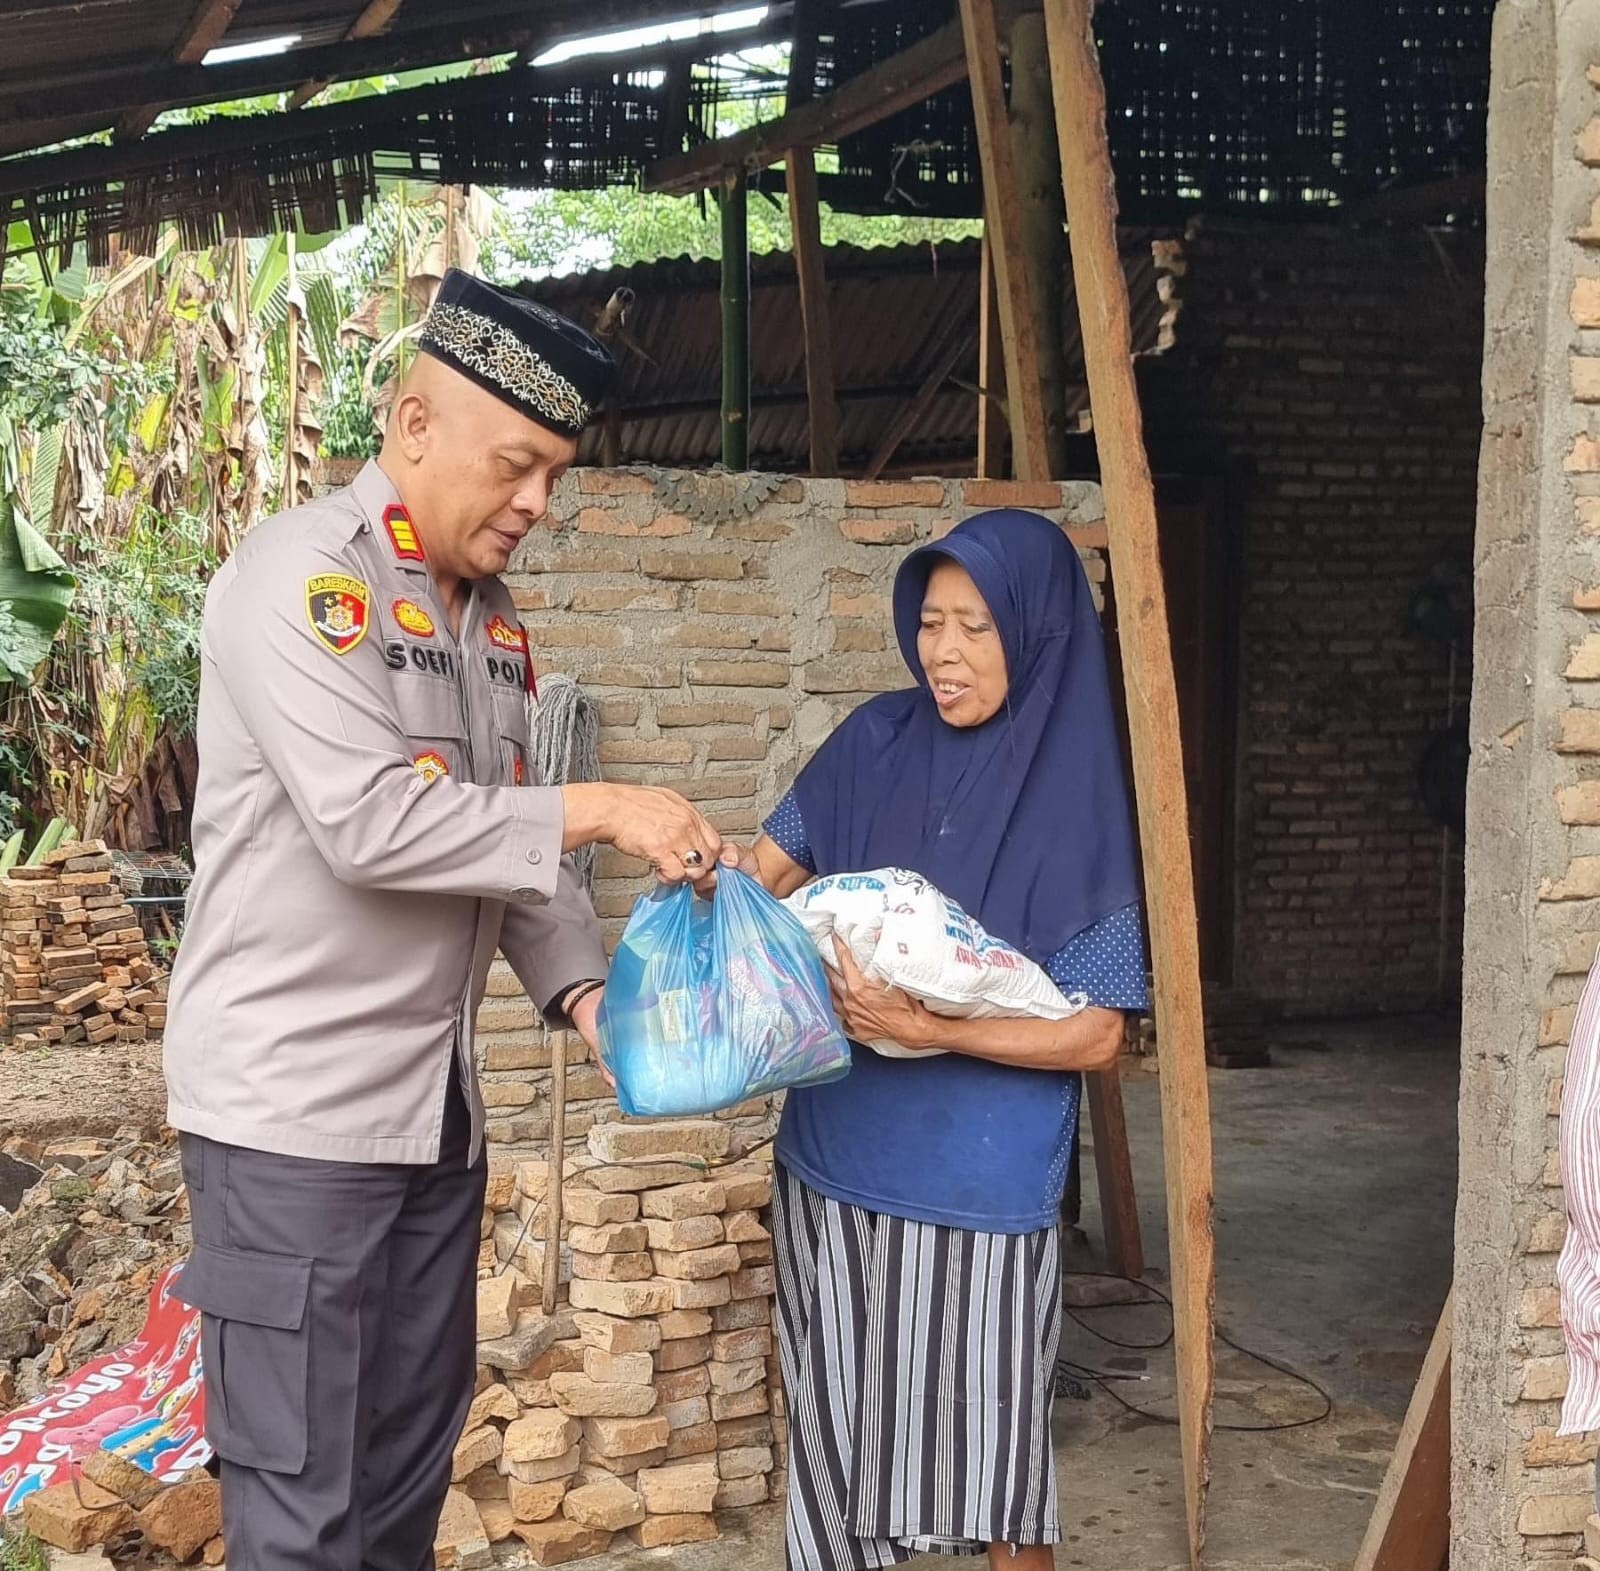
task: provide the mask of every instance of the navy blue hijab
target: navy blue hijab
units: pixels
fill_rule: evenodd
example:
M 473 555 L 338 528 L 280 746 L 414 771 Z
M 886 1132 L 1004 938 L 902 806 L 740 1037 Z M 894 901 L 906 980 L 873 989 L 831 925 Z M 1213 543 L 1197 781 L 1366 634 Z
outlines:
M 1076 550 L 1058 527 L 1033 512 L 998 510 L 978 514 L 904 561 L 895 582 L 893 605 L 898 644 L 918 686 L 871 699 L 848 717 L 800 774 L 794 788 L 816 866 L 821 875 L 899 865 L 920 872 L 989 930 L 1043 965 L 1081 931 L 1139 899 L 1140 887 L 1106 669 L 1102 631 Z M 921 608 L 930 573 L 945 559 L 964 567 L 987 605 L 1004 648 L 1009 685 L 1006 703 L 997 715 L 979 727 L 955 728 L 941 719 L 916 650 Z

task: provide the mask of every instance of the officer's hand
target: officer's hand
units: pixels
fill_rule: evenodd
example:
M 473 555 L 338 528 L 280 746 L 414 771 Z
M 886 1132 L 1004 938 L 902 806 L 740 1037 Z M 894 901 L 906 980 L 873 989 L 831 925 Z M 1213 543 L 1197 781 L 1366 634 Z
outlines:
M 721 835 L 689 802 L 666 788 L 607 784 L 569 786 L 563 789 L 567 804 L 566 848 L 595 841 L 612 845 L 619 851 L 650 863 L 663 883 L 703 882 L 713 875 L 723 844 Z

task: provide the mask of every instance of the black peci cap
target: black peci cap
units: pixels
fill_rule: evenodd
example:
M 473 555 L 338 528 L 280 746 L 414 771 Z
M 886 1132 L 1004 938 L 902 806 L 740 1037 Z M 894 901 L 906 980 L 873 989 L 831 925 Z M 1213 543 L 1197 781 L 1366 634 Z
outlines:
M 608 350 L 581 326 L 525 296 L 498 287 L 453 268 L 443 278 L 420 335 L 419 347 L 543 426 L 570 437 L 579 436 L 615 382 L 616 365 Z

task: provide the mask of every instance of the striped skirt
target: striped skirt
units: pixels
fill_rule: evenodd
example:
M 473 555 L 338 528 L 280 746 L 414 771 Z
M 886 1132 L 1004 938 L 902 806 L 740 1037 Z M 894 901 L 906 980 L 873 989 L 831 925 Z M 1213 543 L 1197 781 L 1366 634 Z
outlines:
M 988 1544 L 1049 1545 L 1061 1540 L 1050 1424 L 1054 1367 L 1061 1328 L 1059 1239 L 1055 1228 L 1019 1236 L 974 1232 L 891 1217 L 825 1198 L 779 1166 L 774 1198 L 780 1345 L 788 1415 L 787 1557 L 790 1571 L 859 1571 L 903 1562 L 920 1553 L 982 1554 Z

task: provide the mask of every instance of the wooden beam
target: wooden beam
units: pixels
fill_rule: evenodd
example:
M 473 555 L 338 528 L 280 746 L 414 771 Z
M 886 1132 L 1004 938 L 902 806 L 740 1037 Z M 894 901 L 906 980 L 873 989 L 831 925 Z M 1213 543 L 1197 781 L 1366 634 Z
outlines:
M 946 333 L 946 341 L 939 350 L 927 375 L 912 398 L 897 409 L 861 476 L 866 481 L 876 480 L 892 460 L 902 444 L 915 434 L 930 410 L 934 401 L 963 357 L 972 351 L 978 333 L 974 324 L 956 321 Z
M 976 473 L 979 478 L 1004 478 L 1009 472 L 1006 443 L 1004 356 L 991 242 L 986 232 L 981 242 L 979 300 L 980 325 L 978 383 L 978 443 Z
M 820 228 L 820 207 L 814 150 L 797 146 L 788 153 L 786 175 L 789 217 L 796 264 L 805 353 L 810 472 L 815 477 L 834 477 L 839 471 L 839 425 L 825 260 Z M 816 0 L 797 0 L 786 106 L 792 109 L 812 100 L 816 64 L 819 12 Z
M 239 7 L 240 0 L 201 0 L 199 5 L 173 51 L 173 63 L 181 65 L 198 65 L 209 51 L 220 44 Z M 124 114 L 116 126 L 115 134 L 118 140 L 135 140 L 145 135 L 166 106 L 162 104 L 145 104 Z
M 748 469 L 751 377 L 750 350 L 750 264 L 748 240 L 748 196 L 746 178 L 740 173 L 726 180 L 719 197 L 721 228 L 721 280 L 722 388 L 721 411 L 722 464 L 727 470 L 740 471 Z
M 1449 1557 L 1451 1446 L 1451 1373 L 1453 1329 L 1453 1294 L 1446 1302 L 1421 1371 L 1353 1571 L 1443 1571 Z
M 405 0 L 369 0 L 344 35 L 346 41 L 361 40 L 381 33 L 386 30 L 403 4 Z M 302 108 L 330 85 L 329 80 L 306 81 L 290 95 L 287 106 L 290 111 Z
M 1108 1069 L 1083 1076 L 1089 1107 L 1100 1209 L 1108 1271 L 1137 1281 L 1143 1277 L 1145 1262 L 1119 1069 L 1114 1065 Z
M 1182 1461 L 1190 1561 L 1196 1571 L 1202 1565 L 1214 1386 L 1214 1199 L 1210 1119 L 1191 851 L 1181 737 L 1154 496 L 1134 375 L 1127 285 L 1117 243 L 1115 186 L 1107 139 L 1105 96 L 1092 28 L 1092 0 L 1045 0 L 1048 45 L 1077 303 L 1107 518 L 1111 564 L 1122 612 L 1119 623 L 1154 970 Z
M 1007 401 L 1014 470 L 1019 480 L 1036 481 L 1050 479 L 1046 421 L 1035 302 L 1027 259 L 1026 238 L 1003 85 L 999 27 L 994 0 L 958 0 L 983 175 L 985 224 L 996 282 L 1007 380 Z
M 829 93 L 758 126 L 658 161 L 645 170 L 641 187 L 647 192 L 686 195 L 714 186 L 731 171 L 751 172 L 782 162 L 793 148 L 830 144 L 877 123 L 959 82 L 966 70 L 959 27 L 952 23 L 859 75 Z

